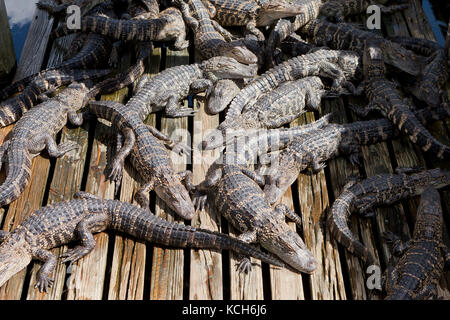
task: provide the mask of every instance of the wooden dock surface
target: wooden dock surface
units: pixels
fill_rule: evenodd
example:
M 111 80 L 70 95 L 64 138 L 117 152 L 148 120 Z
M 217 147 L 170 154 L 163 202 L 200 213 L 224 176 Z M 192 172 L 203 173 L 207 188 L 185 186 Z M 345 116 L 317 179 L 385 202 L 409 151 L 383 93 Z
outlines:
M 188 250 L 162 248 L 107 231 L 96 235 L 96 247 L 90 254 L 71 265 L 59 263 L 54 273 L 55 285 L 47 294 L 40 293 L 34 288 L 39 262 L 34 262 L 0 288 L 0 299 L 48 299 L 52 300 L 99 299 L 123 300 L 162 299 L 220 300 L 263 299 L 334 299 L 380 299 L 379 293 L 367 287 L 365 271 L 360 261 L 338 246 L 324 227 L 323 219 L 349 177 L 360 174 L 367 176 L 379 173 L 392 172 L 397 167 L 417 166 L 450 168 L 450 164 L 425 155 L 404 137 L 363 148 L 363 169 L 352 167 L 346 159 L 340 158 L 329 161 L 327 167 L 316 175 L 301 175 L 280 201 L 301 215 L 303 224 L 302 237 L 319 262 L 317 271 L 309 276 L 255 262 L 250 274 L 239 274 L 235 269 L 236 257 L 228 252 L 212 252 L 208 250 Z M 108 121 L 87 122 L 81 128 L 65 127 L 58 141 L 76 141 L 81 147 L 56 160 L 43 155 L 34 158 L 31 180 L 21 197 L 6 208 L 0 210 L 1 229 L 12 230 L 34 210 L 51 203 L 71 198 L 76 191 L 84 190 L 105 198 L 132 202 L 132 197 L 143 181 L 127 162 L 119 193 L 114 195 L 115 184 L 106 180 L 103 172 L 114 143 L 114 132 Z M 219 124 L 222 115 L 211 116 L 206 114 L 201 95 L 191 102 L 199 111 L 193 118 L 169 119 L 157 114 L 149 116 L 147 123 L 155 126 L 162 132 L 192 144 L 193 154 L 175 165 L 176 171 L 193 170 L 193 184 L 201 182 L 209 166 L 219 155 L 218 151 L 201 151 L 198 146 L 204 135 Z M 411 236 L 418 202 L 417 197 L 388 208 L 380 208 L 373 219 L 352 218 L 352 230 L 369 248 L 383 269 L 393 258 L 381 237 L 382 231 L 391 230 L 406 238 Z M 19 79 L 60 62 L 63 55 L 62 49 L 70 44 L 71 36 L 59 40 L 58 46 L 48 41 L 49 34 L 56 24 L 46 13 L 36 9 L 15 77 Z M 435 40 L 419 0 L 410 0 L 410 9 L 383 17 L 383 32 L 388 35 L 407 35 Z M 147 72 L 151 77 L 163 69 L 195 61 L 194 50 L 173 51 L 164 47 L 156 48 L 147 60 Z M 308 112 L 290 126 L 309 123 L 332 111 L 337 112 L 340 123 L 354 121 L 357 117 L 344 105 L 356 101 L 353 97 L 323 101 L 319 114 Z M 183 223 L 236 235 L 236 231 L 211 208 L 196 214 L 193 220 Z M 445 144 L 450 145 L 450 119 L 434 123 L 429 129 L 432 134 Z M 181 221 L 155 195 L 151 193 L 151 208 L 156 215 L 172 221 Z M 101 98 L 125 103 L 133 93 L 134 85 Z M 444 241 L 449 245 L 450 191 L 441 191 L 447 224 Z M 440 280 L 439 296 L 450 300 L 450 276 L 448 272 Z M 120 63 L 123 69 L 131 64 L 131 56 L 124 55 Z M 13 126 L 0 129 L 0 142 L 5 139 Z M 53 250 L 57 256 L 67 250 L 67 245 Z

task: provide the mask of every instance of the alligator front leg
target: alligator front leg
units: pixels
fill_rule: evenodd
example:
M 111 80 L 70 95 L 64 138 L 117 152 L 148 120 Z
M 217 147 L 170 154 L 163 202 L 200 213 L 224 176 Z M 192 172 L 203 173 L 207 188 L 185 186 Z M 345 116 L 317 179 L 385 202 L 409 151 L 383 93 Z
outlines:
M 392 252 L 395 256 L 402 256 L 410 246 L 411 242 L 409 241 L 405 242 L 400 239 L 400 237 L 389 231 L 383 233 L 383 237 L 386 242 L 390 247 Z
M 190 86 L 190 92 L 194 94 L 205 91 L 207 91 L 209 92 L 213 86 L 213 82 L 209 79 L 205 79 L 201 78 L 203 79 L 197 79 L 193 81 L 192 82 Z
M 101 199 L 101 198 L 93 194 L 87 192 L 81 191 L 77 191 L 73 196 L 74 199 L 93 199 L 97 200 Z
M 84 117 L 82 113 L 79 114 L 73 111 L 69 111 L 68 114 L 68 121 L 73 125 L 77 126 L 81 126 L 83 123 Z
M 239 260 L 236 264 L 238 272 L 243 272 L 247 274 L 247 273 L 251 271 L 252 265 L 249 257 L 244 256 L 239 254 L 237 258 Z M 238 239 L 244 242 L 249 244 L 258 243 L 258 237 L 257 233 L 254 229 L 253 231 L 248 231 L 243 233 L 238 236 Z
M 192 173 L 189 169 L 185 171 L 180 172 L 177 174 L 181 181 L 189 192 L 195 189 L 195 188 L 192 183 Z
M 165 116 L 175 118 L 181 117 L 194 116 L 196 112 L 198 111 L 191 108 L 182 108 L 180 109 L 178 102 L 178 98 L 175 96 L 171 96 L 168 100 L 165 110 Z
M 243 167 L 241 168 L 241 172 L 254 181 L 262 188 L 265 184 L 265 178 L 261 175 L 250 169 Z
M 57 260 L 55 256 L 49 251 L 39 248 L 32 248 L 32 254 L 33 258 L 37 259 L 44 262 L 43 266 L 42 266 L 37 275 L 36 283 L 34 287 L 39 289 L 40 292 L 47 292 L 47 288 L 52 287 L 54 280 L 50 276 L 54 269 L 56 265 Z
M 123 147 L 117 152 L 112 161 L 108 166 L 106 170 L 107 172 L 107 178 L 111 181 L 118 182 L 122 176 L 122 172 L 124 165 L 125 158 L 129 155 L 135 143 L 135 134 L 131 128 L 126 128 L 121 131 L 125 139 L 124 142 Z M 116 191 L 117 193 L 118 184 L 116 186 Z
M 372 100 L 368 105 L 363 107 L 355 105 L 356 104 L 349 104 L 349 108 L 357 115 L 360 117 L 365 118 L 367 117 L 370 112 L 379 110 L 378 108 L 378 104 L 379 104 L 378 100 Z
M 153 191 L 154 185 L 154 181 L 152 180 L 146 184 L 140 189 L 135 193 L 134 199 L 142 208 L 147 209 L 149 208 L 149 194 L 152 189 Z
M 360 146 L 350 141 L 344 141 L 340 143 L 339 149 L 342 154 L 347 155 L 350 162 L 353 166 L 362 166 L 360 160 Z
M 230 32 L 222 27 L 217 21 L 213 20 L 211 20 L 212 23 L 217 32 L 224 37 L 225 41 L 230 42 L 234 40 L 235 38 Z
M 193 195 L 193 202 L 194 206 L 198 212 L 198 210 L 203 211 L 207 203 L 207 194 L 208 190 L 216 185 L 222 177 L 223 173 L 221 166 L 216 167 L 210 167 L 207 174 L 206 178 L 199 184 L 195 186 L 193 190 L 194 194 Z
M 70 141 L 57 145 L 55 139 L 50 135 L 45 135 L 43 139 L 44 142 L 49 155 L 50 156 L 55 158 L 59 158 L 66 154 L 68 152 L 72 150 L 80 148 L 79 147 L 79 145 L 75 142 Z
M 74 232 L 77 239 L 80 239 L 81 244 L 70 250 L 62 254 L 61 257 L 63 258 L 62 263 L 70 262 L 72 263 L 88 254 L 95 246 L 95 240 L 92 234 L 98 232 L 105 230 L 107 228 L 109 219 L 107 214 L 103 213 L 97 213 L 87 217 L 78 223 Z
M 340 69 L 337 65 L 327 61 L 322 61 L 318 63 L 320 70 L 320 75 L 333 79 L 333 81 L 331 89 L 334 91 L 340 91 L 342 87 L 348 88 L 351 92 L 355 91 L 354 85 L 350 82 L 346 81 L 344 72 Z
M 179 155 L 185 155 L 189 156 L 192 151 L 192 148 L 181 142 L 177 142 L 170 138 L 166 135 L 154 127 L 149 125 L 145 125 L 152 134 L 154 136 L 158 139 L 166 143 L 167 147 Z
M 284 217 L 286 217 L 296 223 L 296 225 L 300 228 L 302 228 L 302 221 L 300 216 L 298 215 L 292 210 L 285 205 L 283 204 L 279 204 L 275 206 L 274 210 L 279 216 L 282 220 L 284 223 Z

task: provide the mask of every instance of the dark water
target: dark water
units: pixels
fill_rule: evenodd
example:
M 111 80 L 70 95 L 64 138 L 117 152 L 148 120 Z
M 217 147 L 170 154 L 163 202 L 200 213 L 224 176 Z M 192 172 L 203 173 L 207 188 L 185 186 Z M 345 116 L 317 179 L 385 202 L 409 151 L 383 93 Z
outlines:
M 17 60 L 19 60 L 34 11 L 34 3 L 38 0 L 5 0 L 9 18 Z M 445 42 L 445 38 L 450 12 L 450 1 L 446 0 L 422 0 L 422 5 L 437 41 L 444 47 Z

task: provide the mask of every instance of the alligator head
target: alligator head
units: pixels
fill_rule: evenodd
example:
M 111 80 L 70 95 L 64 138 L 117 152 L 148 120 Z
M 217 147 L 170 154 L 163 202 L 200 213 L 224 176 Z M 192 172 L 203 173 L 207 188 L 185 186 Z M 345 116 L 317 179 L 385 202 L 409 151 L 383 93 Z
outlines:
M 246 65 L 239 62 L 235 59 L 231 57 L 225 56 L 216 56 L 202 62 L 201 67 L 205 73 L 210 74 L 214 76 L 219 79 L 233 79 L 250 78 L 256 76 L 257 72 L 257 65 L 255 64 Z
M 311 274 L 316 270 L 318 263 L 299 235 L 294 231 L 283 221 L 277 221 L 266 226 L 265 225 L 264 232 L 260 232 L 259 241 L 263 248 L 274 254 L 284 262 L 288 264 L 296 270 L 300 272 Z
M 31 261 L 32 257 L 29 244 L 26 242 L 23 234 L 14 233 L 14 234 L 9 235 L 7 239 L 0 245 L 0 287 L 14 275 L 26 267 Z
M 288 2 L 284 0 L 271 0 L 261 6 L 258 16 L 257 21 L 257 26 L 265 26 L 270 25 L 277 21 L 277 20 L 282 18 L 295 16 L 304 12 L 304 8 L 300 5 L 293 4 Z
M 239 62 L 245 64 L 257 64 L 258 60 L 257 56 L 252 52 L 244 45 L 242 41 L 238 40 L 235 40 L 230 42 L 225 42 L 218 46 L 217 45 L 217 49 L 218 55 L 233 58 Z
M 160 198 L 175 212 L 180 216 L 188 220 L 192 219 L 195 213 L 195 209 L 193 203 L 191 199 L 188 191 L 184 185 L 180 181 L 178 177 L 173 175 L 167 175 L 169 176 L 162 179 L 160 179 L 154 189 L 159 198 Z
M 217 82 L 209 94 L 207 98 L 207 112 L 212 115 L 217 114 L 225 109 L 234 97 L 239 93 L 240 89 L 232 80 L 222 79 Z

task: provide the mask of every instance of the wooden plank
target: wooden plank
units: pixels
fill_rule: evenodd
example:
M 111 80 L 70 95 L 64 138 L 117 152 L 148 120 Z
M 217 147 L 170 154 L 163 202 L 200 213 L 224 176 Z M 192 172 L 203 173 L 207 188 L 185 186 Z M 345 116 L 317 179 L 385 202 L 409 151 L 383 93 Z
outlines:
M 10 79 L 16 65 L 16 59 L 13 45 L 12 36 L 10 30 L 7 14 L 6 8 L 4 0 L 0 0 L 0 43 L 2 44 L 0 47 L 0 88 L 4 85 L 8 83 Z
M 17 81 L 29 75 L 39 72 L 43 63 L 51 31 L 53 26 L 54 20 L 46 11 L 36 8 L 33 17 L 24 45 L 16 72 L 12 81 Z
M 120 235 L 116 235 L 114 241 L 113 258 L 111 267 L 111 271 L 108 295 L 108 299 L 115 299 L 119 300 L 130 299 L 143 300 L 146 266 L 146 244 L 134 240 L 128 237 L 124 237 Z M 131 202 L 135 193 L 143 184 L 137 172 L 127 160 L 125 167 L 124 174 L 122 181 L 120 200 Z M 152 55 L 147 60 L 148 70 L 145 72 L 150 76 L 154 75 L 159 72 L 161 56 L 161 52 L 160 48 L 154 48 Z M 155 118 L 153 114 L 147 122 L 153 126 Z
M 344 250 L 344 256 L 341 255 L 341 261 L 345 261 L 346 270 L 348 274 L 349 284 L 352 299 L 357 300 L 367 299 L 369 295 L 365 279 L 365 271 L 359 258 L 352 255 L 348 251 Z M 334 199 L 338 198 L 342 190 L 343 186 L 347 183 L 349 178 L 359 176 L 359 171 L 357 167 L 352 166 L 348 160 L 342 157 L 328 161 L 331 185 L 330 188 L 333 192 Z M 373 240 L 372 224 L 369 219 L 364 220 L 360 219 L 353 215 L 350 220 L 349 226 L 355 236 L 365 244 L 376 259 L 377 263 L 379 264 L 377 251 L 374 239 Z M 334 111 L 333 123 L 346 123 L 348 120 L 345 114 L 345 108 L 341 99 L 337 100 L 328 100 L 323 102 L 320 112 L 321 116 Z M 330 239 L 331 243 L 336 247 L 337 243 L 334 239 Z
M 298 188 L 297 190 L 300 203 L 304 240 L 307 246 L 311 251 L 318 262 L 318 268 L 313 274 L 309 276 L 311 290 L 310 295 L 313 300 L 325 300 L 336 299 L 334 300 L 346 299 L 346 295 L 343 280 L 342 270 L 337 247 L 333 246 L 331 242 L 325 240 L 330 238 L 329 232 L 323 230 L 322 223 L 326 213 L 330 206 L 324 172 L 322 171 L 314 175 L 309 176 L 305 174 L 300 174 L 298 180 Z M 300 125 L 314 121 L 314 115 L 310 112 L 303 115 L 298 121 Z
M 208 250 L 191 250 L 191 255 L 189 293 L 189 299 L 194 300 L 219 300 L 223 299 L 223 287 L 222 256 L 220 253 Z M 205 111 L 205 103 L 199 99 L 195 99 L 194 102 L 199 111 L 194 117 L 193 140 L 193 184 L 196 185 L 203 181 L 209 167 L 220 155 L 219 150 L 200 150 L 200 144 L 204 137 L 208 134 L 208 130 L 215 129 L 219 124 L 219 115 L 208 116 Z M 214 208 L 207 207 L 204 211 L 197 212 L 191 223 L 192 226 L 221 232 L 220 223 L 221 218 Z M 198 96 L 204 97 L 205 93 Z
M 8 230 L 11 230 L 18 226 L 28 215 L 41 206 L 44 194 L 50 167 L 50 160 L 46 157 L 38 156 L 33 159 L 32 168 L 32 174 L 29 182 L 23 193 L 17 200 L 10 204 L 8 210 L 3 227 Z M 26 273 L 26 269 L 24 269 L 9 280 L 0 290 L 0 299 L 19 299 L 22 293 Z M 19 69 L 23 64 L 28 67 L 23 69 L 23 77 L 40 71 L 42 60 L 31 61 L 25 60 L 20 60 Z M 31 26 L 27 38 L 31 42 L 46 42 L 47 36 L 41 39 L 42 34 L 38 32 L 33 33 Z M 47 64 L 47 67 L 51 67 L 63 60 L 63 55 L 53 50 L 51 53 L 52 61 Z M 43 16 L 39 16 L 32 24 L 39 24 L 44 25 L 48 22 Z M 4 128 L 0 131 L 6 132 L 14 126 L 9 126 L 8 128 Z M 45 50 L 45 47 L 40 47 L 39 50 Z M 39 56 L 38 52 L 34 53 Z M 69 45 L 66 41 L 65 45 Z
M 152 273 L 150 295 L 150 299 L 167 300 L 181 300 L 183 296 L 184 260 L 184 253 L 182 249 L 170 249 L 155 247 L 153 253 Z M 188 118 L 170 118 L 162 117 L 161 122 L 161 131 L 170 137 L 180 139 L 185 143 L 189 144 L 187 131 L 188 127 Z M 174 51 L 167 49 L 166 58 L 166 68 L 168 68 L 189 63 L 188 50 Z M 161 199 L 157 198 L 156 205 L 155 214 L 169 221 L 174 221 L 183 222 L 180 218 L 167 207 Z M 171 157 L 175 171 L 178 172 L 186 169 L 187 158 L 184 156 L 179 156 L 171 152 Z M 183 104 L 187 108 L 187 99 Z M 185 130 L 179 135 L 180 130 Z

